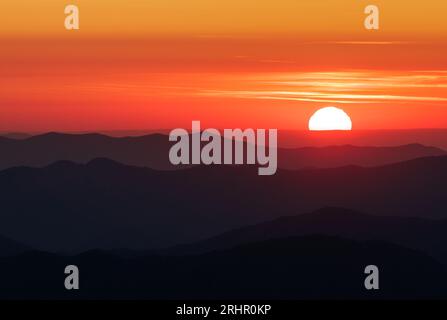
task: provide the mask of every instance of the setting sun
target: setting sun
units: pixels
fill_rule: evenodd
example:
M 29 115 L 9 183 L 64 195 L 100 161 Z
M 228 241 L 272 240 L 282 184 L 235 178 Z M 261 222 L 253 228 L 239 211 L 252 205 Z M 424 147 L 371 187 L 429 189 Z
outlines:
M 352 122 L 349 116 L 346 112 L 341 109 L 334 107 L 326 107 L 316 111 L 311 117 L 309 121 L 309 130 L 313 131 L 334 130 L 352 130 Z

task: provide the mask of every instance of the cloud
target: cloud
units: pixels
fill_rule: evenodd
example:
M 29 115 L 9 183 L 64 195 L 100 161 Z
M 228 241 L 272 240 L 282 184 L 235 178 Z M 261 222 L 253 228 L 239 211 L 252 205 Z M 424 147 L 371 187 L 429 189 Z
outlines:
M 269 74 L 258 75 L 249 79 L 240 79 L 236 83 L 244 83 L 251 90 L 226 90 L 214 89 L 202 90 L 198 94 L 202 95 L 254 99 L 284 100 L 310 102 L 328 102 L 345 104 L 368 103 L 405 103 L 409 102 L 424 103 L 443 103 L 447 102 L 447 96 L 444 89 L 447 88 L 447 71 L 440 70 L 438 71 L 418 71 L 401 73 L 397 72 L 364 71 L 310 72 L 295 73 Z

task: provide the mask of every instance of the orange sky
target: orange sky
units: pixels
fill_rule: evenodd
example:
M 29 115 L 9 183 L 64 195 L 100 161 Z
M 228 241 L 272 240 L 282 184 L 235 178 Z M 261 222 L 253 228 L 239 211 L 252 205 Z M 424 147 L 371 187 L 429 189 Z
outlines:
M 442 0 L 402 1 L 317 0 L 313 1 L 279 0 L 232 0 L 220 1 L 196 0 L 108 1 L 104 0 L 72 1 L 80 6 L 81 24 L 80 31 L 65 31 L 63 9 L 67 2 L 58 0 L 20 0 L 3 4 L 0 13 L 0 131 L 64 131 L 142 129 L 155 129 L 190 125 L 191 120 L 201 120 L 205 126 L 228 127 L 254 127 L 306 129 L 309 116 L 319 107 L 333 105 L 342 108 L 351 115 L 354 127 L 359 129 L 447 127 L 447 20 L 443 13 L 447 12 L 447 2 Z M 363 27 L 363 8 L 368 4 L 377 4 L 381 10 L 381 30 L 367 32 Z

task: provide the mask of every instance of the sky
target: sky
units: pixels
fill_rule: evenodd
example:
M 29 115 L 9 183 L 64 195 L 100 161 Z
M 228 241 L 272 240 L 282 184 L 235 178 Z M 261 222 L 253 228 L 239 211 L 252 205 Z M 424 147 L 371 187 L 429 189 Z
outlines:
M 0 17 L 0 131 L 63 131 L 157 129 L 191 126 L 191 120 L 200 120 L 204 126 L 221 128 L 250 127 L 304 130 L 310 117 L 319 107 L 332 106 L 340 107 L 351 116 L 354 129 L 447 128 L 447 2 L 443 0 L 410 1 L 360 0 L 232 0 L 220 1 L 198 0 L 127 0 L 77 0 L 18 0 L 2 3 Z M 70 31 L 64 29 L 64 9 L 67 4 L 77 4 L 80 10 L 80 30 Z M 363 28 L 364 8 L 372 3 L 380 8 L 380 29 L 371 31 Z

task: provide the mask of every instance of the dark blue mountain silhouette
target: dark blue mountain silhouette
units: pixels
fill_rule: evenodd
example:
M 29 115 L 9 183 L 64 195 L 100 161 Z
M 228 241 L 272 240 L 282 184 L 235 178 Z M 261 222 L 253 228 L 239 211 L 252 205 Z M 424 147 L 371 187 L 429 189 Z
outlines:
M 231 248 L 238 245 L 247 243 L 298 236 L 313 235 L 323 235 L 338 236 L 361 241 L 368 240 L 376 240 L 385 241 L 426 252 L 447 265 L 447 220 L 433 220 L 420 218 L 377 216 L 365 214 L 355 211 L 342 208 L 327 207 L 307 214 L 281 217 L 274 220 L 236 229 L 211 238 L 187 245 L 183 245 L 160 251 L 166 254 L 182 255 L 187 254 L 196 254 Z
M 29 246 L 10 239 L 0 235 L 0 257 L 11 256 L 20 254 L 28 251 L 32 251 L 33 249 Z
M 85 165 L 68 162 L 59 162 L 44 168 L 13 168 L 0 172 L 0 192 L 2 196 L 2 210 L 0 216 L 0 234 L 7 234 L 17 240 L 42 250 L 63 251 L 122 248 L 141 250 L 160 248 L 207 238 L 244 225 L 253 224 L 283 216 L 312 211 L 325 206 L 336 206 L 350 208 L 377 215 L 433 217 L 447 217 L 447 185 L 447 157 L 428 157 L 376 168 L 346 167 L 342 168 L 293 171 L 280 170 L 275 176 L 258 176 L 256 167 L 238 166 L 197 167 L 185 170 L 164 172 L 143 168 L 127 166 L 105 159 L 97 159 Z
M 204 254 L 175 257 L 152 255 L 129 259 L 121 258 L 96 250 L 75 256 L 65 256 L 36 252 L 8 258 L 0 258 L 0 298 L 17 299 L 103 299 L 107 298 L 118 299 L 314 299 L 321 298 L 344 299 L 364 299 L 447 298 L 447 276 L 445 267 L 422 253 L 382 242 L 359 242 L 335 237 L 309 236 L 266 241 L 239 246 L 231 249 Z M 63 270 L 67 264 L 76 264 L 80 269 L 80 291 L 66 291 L 63 286 Z M 379 267 L 381 288 L 377 291 L 367 291 L 364 287 L 365 267 L 373 263 Z

